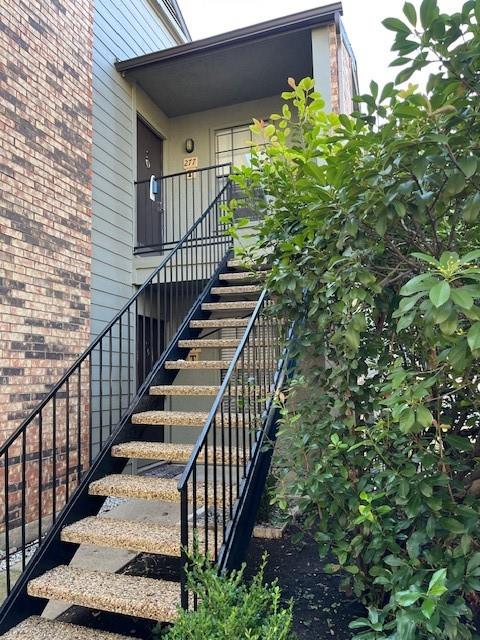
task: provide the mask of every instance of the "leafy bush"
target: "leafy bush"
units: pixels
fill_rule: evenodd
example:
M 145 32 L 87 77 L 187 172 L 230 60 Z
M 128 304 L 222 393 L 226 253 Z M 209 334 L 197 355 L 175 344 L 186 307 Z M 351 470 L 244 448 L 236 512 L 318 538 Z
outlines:
M 252 129 L 266 141 L 235 179 L 251 207 L 263 216 L 256 249 L 272 251 L 273 267 L 268 283 L 276 301 L 276 313 L 298 324 L 293 346 L 299 369 L 288 393 L 280 436 L 286 470 L 280 504 L 295 502 L 315 535 L 321 554 L 335 559 L 328 569 L 344 573 L 343 587 L 354 592 L 368 606 L 369 616 L 352 624 L 362 640 L 472 639 L 472 611 L 478 611 L 480 584 L 479 498 L 480 494 L 480 225 L 480 0 L 470 0 L 454 15 L 441 14 L 435 0 L 423 0 L 418 12 L 410 1 L 404 5 L 405 20 L 390 18 L 383 23 L 396 34 L 393 49 L 399 54 L 391 66 L 404 67 L 395 80 L 381 89 L 372 81 L 370 94 L 358 98 L 365 108 L 352 116 L 328 114 L 310 79 L 290 83 L 281 114 L 274 114 L 268 124 L 257 121 Z M 413 85 L 400 87 L 416 70 L 433 65 L 425 96 Z M 254 194 L 266 193 L 261 201 Z
M 181 612 L 178 620 L 163 638 L 170 640 L 294 640 L 292 629 L 292 605 L 285 607 L 281 604 L 281 592 L 276 582 L 264 586 L 264 572 L 266 561 L 265 556 L 259 571 L 250 584 L 244 582 L 244 568 L 227 576 L 220 576 L 209 560 L 196 554 L 192 559 L 191 567 L 188 571 L 188 586 L 192 594 L 198 595 L 198 610 L 193 612 Z

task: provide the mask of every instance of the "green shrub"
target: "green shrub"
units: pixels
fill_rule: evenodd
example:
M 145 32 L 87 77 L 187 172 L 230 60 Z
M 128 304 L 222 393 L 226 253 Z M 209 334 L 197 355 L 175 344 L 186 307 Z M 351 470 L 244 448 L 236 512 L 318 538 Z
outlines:
M 265 556 L 260 569 L 250 584 L 244 583 L 244 568 L 227 576 L 219 576 L 211 562 L 199 555 L 192 557 L 191 567 L 188 571 L 188 586 L 192 594 L 198 594 L 198 611 L 186 612 L 182 611 L 179 618 L 163 637 L 168 640 L 294 640 L 292 629 L 292 604 L 286 607 L 281 604 L 281 592 L 276 582 L 264 586 L 264 571 L 266 563 Z
M 472 639 L 472 612 L 478 610 L 480 585 L 479 497 L 480 493 L 480 142 L 480 0 L 470 0 L 454 15 L 441 14 L 435 0 L 423 0 L 418 11 L 410 1 L 404 5 L 405 20 L 387 19 L 383 24 L 395 33 L 393 66 L 404 67 L 395 81 L 380 88 L 372 81 L 370 93 L 359 97 L 365 108 L 352 116 L 325 114 L 321 97 L 313 91 L 313 80 L 290 81 L 282 113 L 273 115 L 268 125 L 257 121 L 252 129 L 265 138 L 265 145 L 235 178 L 249 205 L 263 215 L 257 248 L 272 250 L 273 267 L 268 283 L 276 302 L 276 313 L 298 326 L 292 346 L 299 368 L 287 396 L 280 436 L 286 471 L 278 501 L 283 507 L 294 501 L 316 538 L 322 555 L 334 558 L 328 570 L 343 573 L 343 587 L 355 593 L 369 608 L 369 617 L 351 625 L 363 640 Z M 403 84 L 417 70 L 433 64 L 425 95 Z M 261 191 L 268 196 L 262 201 L 254 196 Z

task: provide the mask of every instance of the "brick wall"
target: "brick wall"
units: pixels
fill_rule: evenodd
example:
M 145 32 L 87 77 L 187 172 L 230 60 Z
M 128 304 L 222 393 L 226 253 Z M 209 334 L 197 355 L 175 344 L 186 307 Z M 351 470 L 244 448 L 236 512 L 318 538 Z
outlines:
M 3 4 L 0 19 L 0 317 L 1 348 L 0 359 L 0 401 L 1 411 L 0 440 L 17 425 L 28 410 L 44 393 L 88 342 L 89 334 L 91 194 L 92 98 L 91 78 L 92 24 L 91 6 L 89 0 L 19 0 Z
M 332 110 L 338 113 L 351 113 L 355 106 L 353 102 L 354 91 L 353 76 L 354 71 L 352 61 L 349 50 L 345 45 L 341 36 L 337 31 L 336 25 L 331 24 L 329 28 L 330 73 Z
M 330 61 L 330 75 L 331 97 L 331 106 L 333 112 L 340 112 L 340 96 L 339 79 L 338 56 L 338 49 L 340 42 L 337 33 L 337 28 L 335 24 L 331 24 L 328 28 Z
M 17 0 L 1 3 L 0 24 L 0 445 L 89 342 L 91 248 L 92 56 L 92 0 Z M 38 458 L 38 429 L 31 427 L 27 449 L 28 459 Z M 31 488 L 34 492 L 39 480 L 30 464 L 27 471 Z M 10 481 L 14 486 L 19 480 L 18 465 L 12 465 Z M 60 421 L 56 426 L 61 440 L 65 423 Z M 48 429 L 45 425 L 44 448 L 49 449 Z M 49 460 L 45 460 L 44 477 L 49 475 Z M 17 447 L 12 453 L 18 459 L 19 451 Z M 60 475 L 63 465 L 59 459 L 58 470 Z

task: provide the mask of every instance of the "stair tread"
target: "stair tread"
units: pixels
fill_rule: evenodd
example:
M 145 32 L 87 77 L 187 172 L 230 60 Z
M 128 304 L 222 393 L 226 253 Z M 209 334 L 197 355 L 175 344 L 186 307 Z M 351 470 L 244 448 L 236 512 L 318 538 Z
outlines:
M 188 462 L 193 450 L 193 445 L 172 444 L 159 442 L 137 441 L 129 441 L 112 447 L 112 456 L 133 459 L 162 460 L 170 462 Z
M 180 503 L 180 493 L 178 490 L 178 481 L 174 478 L 160 478 L 154 477 L 114 474 L 105 477 L 93 482 L 89 486 L 89 491 L 90 495 L 148 500 L 155 500 L 173 503 Z M 204 503 L 205 484 L 202 482 L 197 483 L 197 504 L 200 505 Z M 209 483 L 208 492 L 209 501 L 213 500 L 214 488 L 213 484 Z M 217 494 L 221 495 L 221 488 L 217 488 Z
M 227 264 L 228 268 L 239 269 L 245 269 L 251 271 L 252 267 L 252 263 L 241 259 L 233 259 L 229 260 Z M 266 270 L 270 269 L 270 266 L 267 262 L 262 264 L 256 264 L 255 267 L 258 270 Z
M 235 286 L 231 286 L 213 287 L 211 290 L 212 295 L 224 295 L 247 294 L 254 294 L 262 292 L 262 287 L 259 285 L 237 285 Z
M 219 393 L 220 386 L 192 385 L 160 385 L 150 387 L 150 395 L 182 396 L 215 396 Z
M 180 592 L 179 583 L 148 578 L 81 569 L 77 567 L 60 565 L 28 583 L 28 591 L 29 595 L 41 598 L 65 601 L 81 606 L 153 620 L 172 622 L 177 618 Z
M 240 310 L 242 309 L 247 310 L 254 310 L 258 302 L 246 300 L 248 301 L 217 302 L 203 303 L 201 306 L 202 310 L 207 311 L 215 311 Z
M 162 460 L 175 463 L 187 463 L 192 454 L 195 445 L 165 443 L 142 441 L 131 441 L 116 445 L 112 449 L 112 456 L 133 459 Z M 213 461 L 214 447 L 208 447 L 208 460 Z M 222 462 L 222 454 L 221 449 L 217 448 L 217 462 Z M 205 453 L 203 448 L 198 457 L 199 461 L 205 461 Z M 232 448 L 232 459 L 236 460 L 237 452 L 237 448 Z M 239 449 L 239 456 L 243 461 L 243 453 Z M 227 459 L 229 455 L 228 450 L 225 455 Z
M 163 478 L 117 474 L 111 474 L 89 484 L 89 495 L 120 497 L 152 500 L 159 500 L 167 502 L 179 502 L 180 496 L 177 487 L 177 479 Z
M 173 425 L 196 426 L 203 426 L 208 416 L 208 412 L 195 412 L 173 411 L 154 410 L 137 413 L 132 415 L 131 420 L 132 424 L 141 425 Z
M 180 539 L 180 525 L 168 525 L 137 521 L 91 516 L 66 527 L 61 531 L 61 541 L 79 544 L 88 544 L 126 549 L 139 552 L 172 556 L 179 556 L 181 548 Z
M 3 640 L 110 640 L 132 640 L 131 636 L 126 636 L 58 621 L 36 616 L 28 618 L 5 634 L 1 636 Z
M 150 394 L 153 395 L 178 396 L 216 396 L 220 390 L 220 386 L 186 385 L 163 385 L 150 387 Z M 260 397 L 263 392 L 268 392 L 259 385 L 255 386 L 250 384 L 245 384 L 243 388 L 241 385 L 236 386 L 232 386 L 227 389 L 227 395 L 244 395 L 249 388 L 251 393 L 256 393 Z
M 180 524 L 165 524 L 91 516 L 77 522 L 64 528 L 61 533 L 62 541 L 77 544 L 87 544 L 112 548 L 119 548 L 151 554 L 157 554 L 174 557 L 181 557 L 181 529 Z M 193 530 L 189 528 L 189 538 L 192 543 L 195 535 L 200 543 L 205 544 L 205 530 L 201 527 Z M 214 540 L 213 534 L 208 542 L 210 547 Z
M 222 318 L 214 319 L 194 320 L 190 321 L 190 328 L 227 328 L 246 327 L 250 319 L 249 315 L 248 317 L 242 318 Z
M 165 361 L 165 369 L 169 370 L 192 369 L 228 369 L 230 365 L 230 361 L 218 360 L 178 360 L 174 361 Z
M 224 273 L 220 274 L 219 279 L 227 282 L 249 280 L 261 280 L 265 278 L 265 272 L 244 271 L 246 272 L 242 272 Z
M 179 348 L 234 348 L 238 346 L 240 339 L 230 338 L 216 339 L 212 339 L 198 338 L 200 339 L 184 340 L 180 340 L 178 344 Z

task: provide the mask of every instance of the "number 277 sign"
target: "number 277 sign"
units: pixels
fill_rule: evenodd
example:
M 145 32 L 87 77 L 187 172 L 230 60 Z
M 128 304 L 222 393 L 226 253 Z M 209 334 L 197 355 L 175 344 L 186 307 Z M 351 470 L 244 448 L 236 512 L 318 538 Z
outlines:
M 198 167 L 198 157 L 189 157 L 183 159 L 183 169 L 187 171 L 190 170 L 197 169 Z

